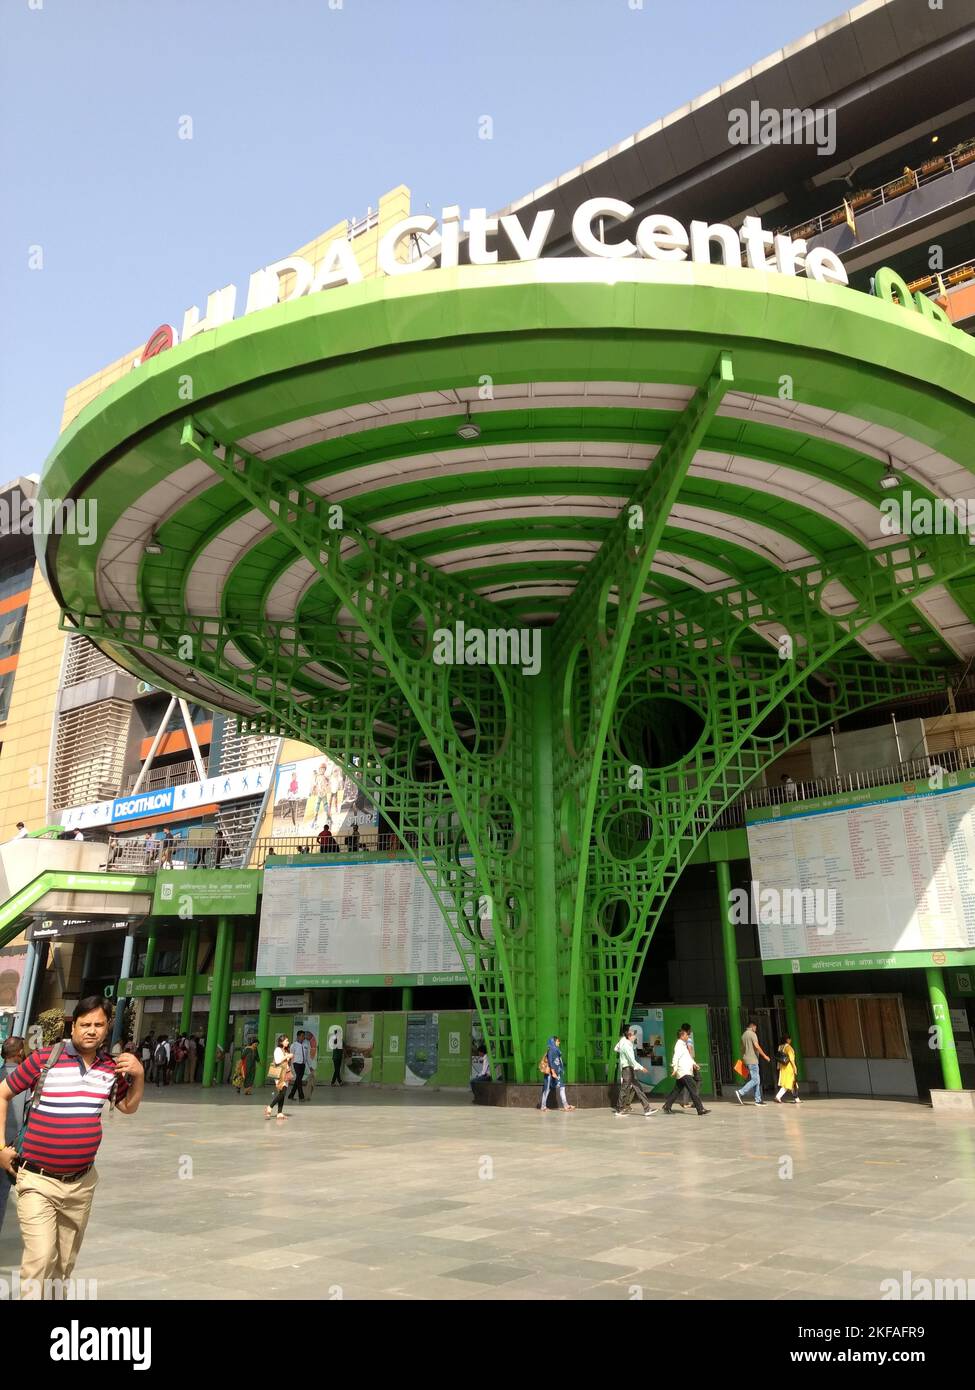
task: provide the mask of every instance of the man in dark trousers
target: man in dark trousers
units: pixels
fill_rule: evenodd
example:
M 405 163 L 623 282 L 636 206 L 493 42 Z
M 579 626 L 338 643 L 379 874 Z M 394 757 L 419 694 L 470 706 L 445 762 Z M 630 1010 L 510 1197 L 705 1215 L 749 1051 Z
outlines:
M 671 1070 L 676 1080 L 675 1087 L 664 1103 L 663 1112 L 669 1116 L 682 1091 L 686 1093 L 699 1115 L 710 1113 L 703 1105 L 699 1094 L 698 1081 L 699 1066 L 694 1059 L 689 1046 L 689 1041 L 692 1031 L 689 1024 L 685 1023 L 680 1027 L 673 1054 Z
M 304 1103 L 303 1079 L 308 1061 L 309 1049 L 304 1030 L 298 1030 L 295 1041 L 292 1046 L 292 1066 L 294 1073 L 294 1080 L 289 1095 L 289 1099 L 294 1099 L 296 1092 L 300 1103 Z
M 333 1067 L 333 1074 L 330 1085 L 344 1085 L 341 1075 L 342 1064 L 344 1057 L 343 1031 L 340 1025 L 335 1024 L 330 1027 L 328 1034 L 327 1044 L 332 1057 Z

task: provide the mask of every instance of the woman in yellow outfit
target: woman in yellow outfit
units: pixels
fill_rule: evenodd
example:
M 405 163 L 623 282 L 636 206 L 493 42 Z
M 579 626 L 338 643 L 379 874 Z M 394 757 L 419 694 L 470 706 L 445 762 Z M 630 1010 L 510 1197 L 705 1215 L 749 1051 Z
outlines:
M 787 1092 L 791 1092 L 795 1103 L 802 1104 L 798 1097 L 797 1068 L 795 1053 L 790 1035 L 786 1035 L 780 1045 L 777 1056 L 778 1066 L 778 1081 L 779 1089 L 775 1097 L 776 1103 L 782 1103 L 782 1097 Z

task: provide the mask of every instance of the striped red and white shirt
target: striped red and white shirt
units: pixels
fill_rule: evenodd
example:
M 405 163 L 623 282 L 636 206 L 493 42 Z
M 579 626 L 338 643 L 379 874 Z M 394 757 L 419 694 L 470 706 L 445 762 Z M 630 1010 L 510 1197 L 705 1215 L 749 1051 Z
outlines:
M 39 1103 L 31 1107 L 21 1155 L 25 1160 L 56 1173 L 71 1173 L 93 1163 L 102 1138 L 101 1114 L 116 1078 L 115 1062 L 107 1052 L 98 1054 L 90 1066 L 86 1065 L 69 1039 L 55 1064 L 47 1074 Z M 49 1047 L 33 1051 L 5 1080 L 14 1095 L 34 1086 L 53 1049 Z M 121 1076 L 116 1098 L 121 1099 L 128 1086 L 127 1078 Z

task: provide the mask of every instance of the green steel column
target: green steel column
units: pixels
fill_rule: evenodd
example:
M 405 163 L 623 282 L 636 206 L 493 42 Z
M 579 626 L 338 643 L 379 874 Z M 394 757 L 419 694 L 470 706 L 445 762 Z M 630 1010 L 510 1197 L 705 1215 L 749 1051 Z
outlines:
M 722 938 L 728 1007 L 728 1022 L 731 1056 L 733 1060 L 738 1058 L 742 1031 L 741 1016 L 741 995 L 735 925 L 732 919 L 730 872 L 728 861 L 720 860 L 716 863 L 722 927 Z
M 180 1025 L 180 1031 L 185 1034 L 190 1028 L 192 1014 L 192 1001 L 195 991 L 196 974 L 198 954 L 199 926 L 194 924 L 189 927 L 184 936 L 182 951 L 183 964 L 182 969 L 185 979 Z
M 555 832 L 553 744 L 553 709 L 551 631 L 542 631 L 541 656 L 538 673 L 531 677 L 533 751 L 532 768 L 532 841 L 534 886 L 535 978 L 536 1010 L 532 1057 L 542 1056 L 551 1034 L 564 1034 L 564 1023 L 559 1017 L 558 972 L 558 913 L 555 883 Z M 570 1037 L 567 1041 L 568 1078 L 577 1082 L 584 1080 L 582 1039 Z M 525 1069 L 527 1060 L 523 1054 L 515 1056 L 515 1078 L 519 1083 L 528 1079 Z
M 413 987 L 405 986 L 402 987 L 401 1008 L 404 1012 L 412 1009 L 413 1005 Z
M 217 1016 L 217 1042 L 224 1048 L 225 1054 L 228 1049 L 229 1015 L 232 980 L 235 952 L 235 924 L 231 921 L 229 925 L 228 947 L 219 994 L 219 1000 Z M 223 1067 L 219 1073 L 222 1084 L 223 1078 Z
M 155 961 L 157 945 L 157 936 L 155 930 L 151 930 L 147 940 L 147 947 L 143 973 L 143 978 L 148 978 L 152 976 L 155 965 Z
M 216 945 L 214 963 L 212 975 L 213 985 L 210 995 L 210 1011 L 207 1031 L 202 1084 L 205 1088 L 211 1086 L 216 1052 L 218 1019 L 217 1009 L 221 984 L 225 970 L 225 963 L 229 952 L 232 948 L 232 930 L 228 918 L 220 917 L 217 924 Z
M 955 1042 L 952 1029 L 946 989 L 942 970 L 937 967 L 930 967 L 925 970 L 934 1023 L 938 1029 L 937 1039 L 945 1090 L 963 1090 Z
M 185 975 L 187 972 L 187 965 L 189 942 L 189 933 L 185 931 L 181 942 L 179 975 Z
M 261 988 L 260 993 L 258 1039 L 259 1062 L 257 1076 L 258 1084 L 263 1084 L 269 1062 L 269 1055 L 268 1048 L 272 993 L 270 988 Z
M 787 1024 L 796 1058 L 797 1074 L 802 1073 L 802 1059 L 800 1043 L 799 1027 L 794 976 L 790 973 L 780 976 Z M 773 1037 L 772 1042 L 773 1047 L 777 1047 L 779 1040 Z
M 342 1012 L 345 1008 L 345 989 L 337 989 L 335 1008 L 336 1012 Z

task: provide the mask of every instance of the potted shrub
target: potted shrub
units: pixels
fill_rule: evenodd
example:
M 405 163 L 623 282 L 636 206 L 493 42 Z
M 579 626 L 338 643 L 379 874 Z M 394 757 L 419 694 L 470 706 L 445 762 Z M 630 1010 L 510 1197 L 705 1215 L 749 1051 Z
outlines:
M 975 139 L 971 139 L 963 142 L 952 151 L 954 162 L 956 166 L 963 166 L 975 160 Z
M 907 167 L 902 175 L 884 186 L 884 196 L 889 199 L 900 195 L 915 187 L 915 178 L 912 170 Z
M 876 190 L 860 190 L 851 194 L 847 200 L 851 209 L 855 210 L 863 206 L 874 199 L 876 195 Z
M 939 155 L 923 162 L 920 168 L 921 175 L 930 175 L 939 172 L 945 168 L 947 162 L 945 156 Z

